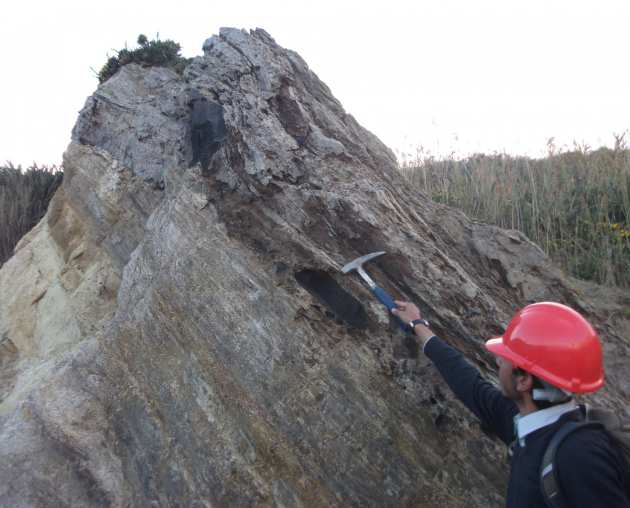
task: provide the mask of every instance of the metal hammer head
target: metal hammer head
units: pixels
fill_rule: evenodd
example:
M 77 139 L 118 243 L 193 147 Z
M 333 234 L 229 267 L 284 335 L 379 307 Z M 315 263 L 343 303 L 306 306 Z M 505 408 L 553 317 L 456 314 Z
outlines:
M 345 274 L 353 270 L 359 269 L 364 263 L 384 254 L 385 254 L 385 251 L 380 251 L 365 255 L 361 257 L 357 258 L 344 266 L 341 271 Z

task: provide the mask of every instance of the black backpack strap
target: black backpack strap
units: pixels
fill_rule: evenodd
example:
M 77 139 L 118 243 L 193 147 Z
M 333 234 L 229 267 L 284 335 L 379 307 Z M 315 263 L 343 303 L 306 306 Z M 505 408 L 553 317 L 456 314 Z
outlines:
M 556 456 L 559 446 L 568 435 L 577 430 L 586 427 L 601 427 L 601 424 L 587 421 L 569 421 L 562 426 L 553 436 L 543 456 L 540 468 L 540 484 L 544 499 L 548 508 L 569 508 L 563 493 L 561 489 L 556 462 Z

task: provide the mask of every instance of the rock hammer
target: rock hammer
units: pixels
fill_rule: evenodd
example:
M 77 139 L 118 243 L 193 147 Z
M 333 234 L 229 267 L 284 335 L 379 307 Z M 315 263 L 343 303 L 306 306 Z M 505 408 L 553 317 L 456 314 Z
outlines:
M 379 251 L 359 257 L 342 267 L 341 271 L 345 274 L 355 270 L 368 285 L 371 291 L 374 295 L 382 304 L 386 306 L 390 313 L 392 310 L 397 308 L 393 298 L 383 289 L 376 284 L 363 268 L 363 264 L 381 255 L 385 254 L 385 251 Z M 398 322 L 404 331 L 408 326 L 397 317 Z

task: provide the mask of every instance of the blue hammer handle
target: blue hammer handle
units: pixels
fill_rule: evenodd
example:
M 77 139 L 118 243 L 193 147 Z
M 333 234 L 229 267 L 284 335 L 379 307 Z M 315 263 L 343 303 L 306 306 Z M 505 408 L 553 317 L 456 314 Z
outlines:
M 371 288 L 372 292 L 381 303 L 387 307 L 390 312 L 397 307 L 393 299 L 386 291 L 376 285 L 375 287 Z M 407 324 L 402 321 L 397 315 L 396 317 L 399 325 L 403 330 L 407 331 Z

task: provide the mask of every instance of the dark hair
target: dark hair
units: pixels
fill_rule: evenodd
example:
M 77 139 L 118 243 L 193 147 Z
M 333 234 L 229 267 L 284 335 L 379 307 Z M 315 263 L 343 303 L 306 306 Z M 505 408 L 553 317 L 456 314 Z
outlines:
M 532 378 L 532 389 L 545 389 L 544 385 L 540 379 L 528 372 L 516 366 L 513 371 L 513 376 L 523 376 L 529 374 Z M 556 402 L 552 402 L 547 400 L 533 400 L 533 402 L 539 410 L 546 409 L 566 402 L 566 400 Z

